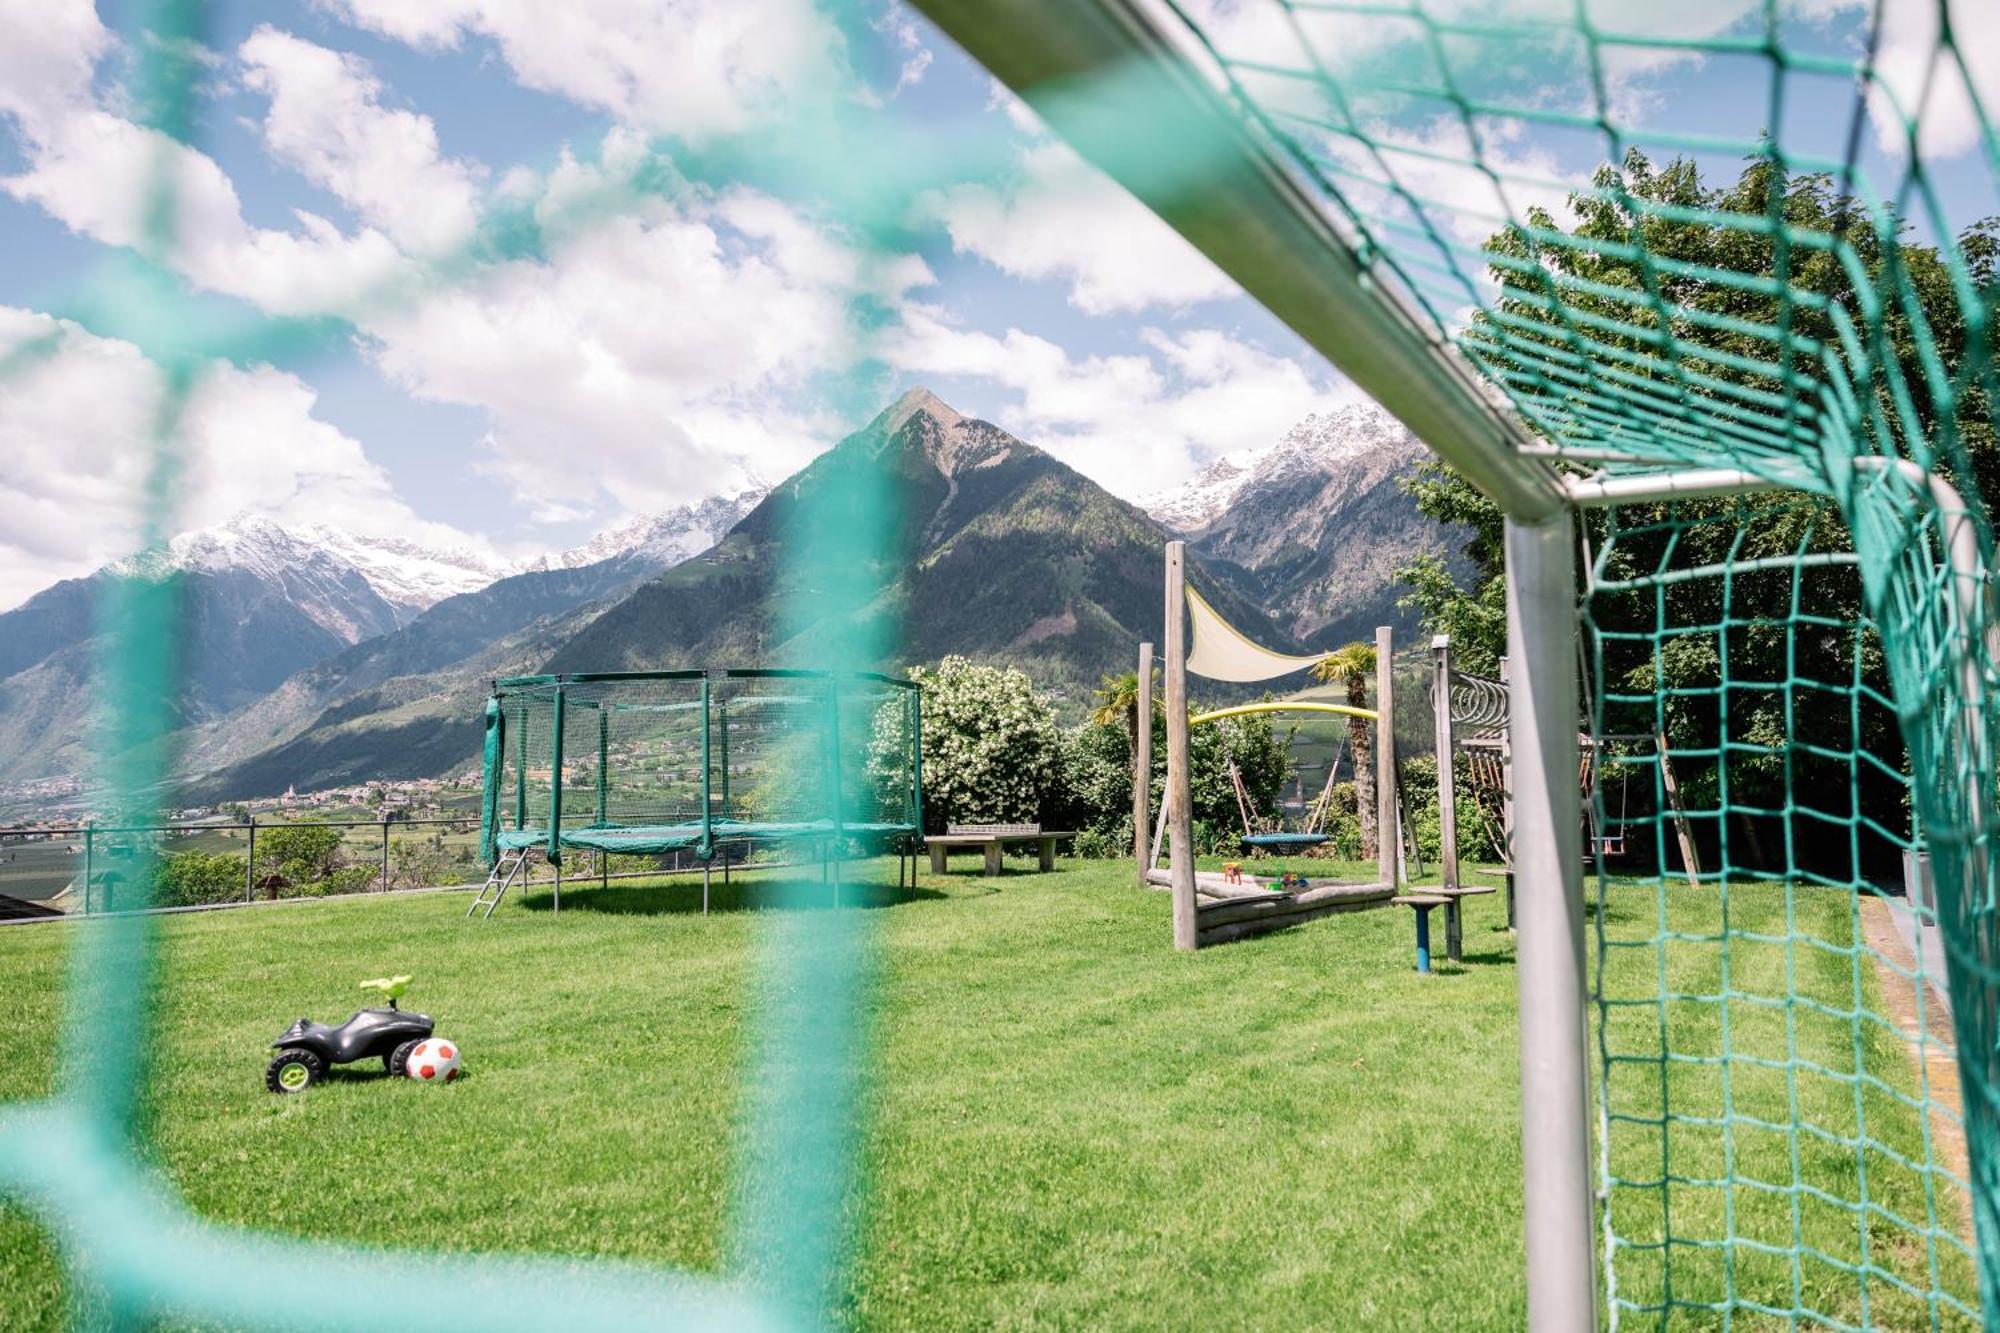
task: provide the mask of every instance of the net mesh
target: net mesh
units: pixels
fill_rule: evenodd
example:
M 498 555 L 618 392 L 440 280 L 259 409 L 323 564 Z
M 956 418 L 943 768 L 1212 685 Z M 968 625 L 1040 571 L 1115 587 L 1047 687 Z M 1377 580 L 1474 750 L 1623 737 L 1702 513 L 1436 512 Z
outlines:
M 871 849 L 915 833 L 918 825 L 917 692 L 908 682 L 803 671 L 742 671 L 708 677 L 685 672 L 502 682 L 493 699 L 498 732 L 486 781 L 495 820 L 489 857 L 500 848 L 560 850 L 572 846 L 629 854 L 691 848 L 707 856 L 718 840 L 759 841 L 811 838 L 857 840 Z

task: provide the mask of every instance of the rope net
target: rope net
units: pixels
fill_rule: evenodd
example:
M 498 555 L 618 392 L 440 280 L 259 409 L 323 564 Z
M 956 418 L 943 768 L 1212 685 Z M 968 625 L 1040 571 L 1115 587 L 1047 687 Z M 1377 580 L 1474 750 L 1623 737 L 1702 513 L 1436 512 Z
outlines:
M 1585 658 L 1596 826 L 1606 833 L 1593 912 L 1604 1288 L 1613 1324 L 1729 1326 L 1740 1315 L 1846 1328 L 1975 1326 L 2000 1274 L 1993 825 L 1993 543 L 1984 500 L 2000 473 L 1990 414 L 1999 73 L 1983 7 L 1919 0 L 1870 6 L 1483 4 L 1169 0 L 1195 60 L 1318 200 L 1371 284 L 1477 367 L 1560 466 L 1621 476 L 1726 466 L 1783 489 L 1770 497 L 1631 507 L 1588 516 Z M 1900 898 L 1904 851 L 1926 854 L 1936 900 Z M 1648 75 L 1678 70 L 1677 98 Z

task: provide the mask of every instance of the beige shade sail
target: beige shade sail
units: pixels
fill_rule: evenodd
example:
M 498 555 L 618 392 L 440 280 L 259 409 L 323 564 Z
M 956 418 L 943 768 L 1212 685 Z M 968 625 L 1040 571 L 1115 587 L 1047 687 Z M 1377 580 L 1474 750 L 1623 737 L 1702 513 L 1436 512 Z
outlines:
M 1294 656 L 1277 653 L 1259 646 L 1226 622 L 1191 585 L 1186 588 L 1192 644 L 1185 668 L 1190 672 L 1209 679 L 1239 682 L 1260 681 L 1305 670 L 1321 660 L 1321 655 Z

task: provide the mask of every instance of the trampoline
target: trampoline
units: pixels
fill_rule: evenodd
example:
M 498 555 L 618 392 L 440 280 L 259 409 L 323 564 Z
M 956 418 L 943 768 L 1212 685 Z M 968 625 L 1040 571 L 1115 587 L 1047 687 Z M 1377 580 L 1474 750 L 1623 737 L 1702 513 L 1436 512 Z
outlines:
M 531 675 L 498 679 L 485 708 L 481 856 L 496 877 L 506 863 L 537 853 L 559 869 L 567 851 L 619 855 L 689 854 L 706 866 L 731 845 L 803 845 L 822 860 L 892 850 L 914 856 L 922 821 L 920 692 L 914 683 L 885 675 L 763 668 Z

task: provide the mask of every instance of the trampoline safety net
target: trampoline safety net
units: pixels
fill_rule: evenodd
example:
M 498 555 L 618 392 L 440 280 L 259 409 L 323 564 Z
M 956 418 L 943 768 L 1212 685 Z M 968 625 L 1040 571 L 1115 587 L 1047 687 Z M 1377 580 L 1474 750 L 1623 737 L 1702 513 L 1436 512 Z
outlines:
M 680 671 L 505 678 L 498 682 L 486 710 L 484 841 L 489 863 L 501 850 L 539 848 L 557 861 L 566 847 L 633 855 L 685 850 L 710 858 L 719 842 L 766 843 L 806 840 L 832 852 L 852 843 L 869 850 L 912 837 L 921 827 L 919 736 L 920 693 L 912 682 L 869 674 L 746 669 L 714 672 Z

